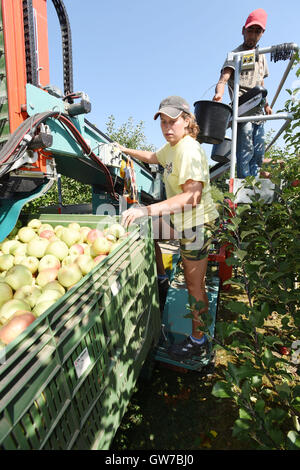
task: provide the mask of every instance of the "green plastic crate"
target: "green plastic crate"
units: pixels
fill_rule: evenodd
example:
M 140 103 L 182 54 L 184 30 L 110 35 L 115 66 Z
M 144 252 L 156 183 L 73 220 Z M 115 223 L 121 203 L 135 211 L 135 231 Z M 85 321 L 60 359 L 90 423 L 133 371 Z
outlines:
M 153 241 L 151 235 L 152 228 L 150 221 L 148 226 L 132 228 L 130 234 L 115 251 L 108 256 L 44 313 L 17 338 L 4 349 L 5 359 L 0 366 L 0 449 L 108 449 L 127 407 L 136 381 L 149 351 L 157 342 L 160 334 L 160 317 L 156 279 L 156 267 Z M 107 224 L 119 220 L 95 215 L 43 215 L 38 217 L 45 223 L 66 225 L 73 221 L 95 228 L 105 228 Z M 142 236 L 145 228 L 149 231 L 147 237 Z

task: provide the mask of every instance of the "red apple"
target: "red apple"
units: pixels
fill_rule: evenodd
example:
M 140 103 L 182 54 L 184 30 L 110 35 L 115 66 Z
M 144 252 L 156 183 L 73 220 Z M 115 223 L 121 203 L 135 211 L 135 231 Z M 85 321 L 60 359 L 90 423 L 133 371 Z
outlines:
M 77 256 L 84 254 L 84 247 L 80 244 L 79 243 L 72 245 L 69 249 L 69 254 L 72 255 L 79 255 Z
M 40 286 L 41 287 L 43 287 L 50 282 L 55 280 L 57 279 L 57 275 L 59 270 L 55 268 L 48 268 L 41 271 L 40 271 L 36 279 L 36 284 Z
M 107 254 L 101 254 L 97 256 L 93 259 L 94 265 L 100 264 L 99 263 L 108 256 L 107 255 Z
M 99 237 L 103 237 L 103 232 L 97 229 L 91 229 L 89 233 L 87 234 L 86 239 L 89 244 L 93 244 L 94 241 Z
M 55 236 L 55 232 L 52 230 L 47 229 L 40 232 L 39 236 L 42 238 L 45 238 L 49 240 L 50 239 Z

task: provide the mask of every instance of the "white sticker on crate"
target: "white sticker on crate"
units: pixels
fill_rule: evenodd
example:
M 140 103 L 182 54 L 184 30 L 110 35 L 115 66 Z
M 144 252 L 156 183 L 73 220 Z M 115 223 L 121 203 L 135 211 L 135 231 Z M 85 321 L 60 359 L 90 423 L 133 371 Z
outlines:
M 117 295 L 121 287 L 120 283 L 118 282 L 120 281 L 115 281 L 111 286 L 111 291 L 114 296 Z
M 86 347 L 74 362 L 75 370 L 78 378 L 80 378 L 82 375 L 87 369 L 91 363 L 91 360 L 87 349 Z

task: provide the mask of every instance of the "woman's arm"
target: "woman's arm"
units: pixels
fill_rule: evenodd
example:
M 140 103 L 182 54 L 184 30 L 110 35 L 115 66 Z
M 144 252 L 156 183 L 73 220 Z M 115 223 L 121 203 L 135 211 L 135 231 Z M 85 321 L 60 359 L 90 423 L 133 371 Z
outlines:
M 147 206 L 128 209 L 122 213 L 122 222 L 126 227 L 132 223 L 137 219 L 144 216 L 160 216 L 170 214 L 181 213 L 185 206 L 189 206 L 190 209 L 200 203 L 202 193 L 203 183 L 193 180 L 189 180 L 181 186 L 183 191 L 183 192 L 172 197 L 164 201 Z
M 126 153 L 132 157 L 137 159 L 143 162 L 151 164 L 157 164 L 159 163 L 155 152 L 141 150 L 135 149 L 130 149 L 123 146 L 117 143 L 116 143 L 122 152 Z

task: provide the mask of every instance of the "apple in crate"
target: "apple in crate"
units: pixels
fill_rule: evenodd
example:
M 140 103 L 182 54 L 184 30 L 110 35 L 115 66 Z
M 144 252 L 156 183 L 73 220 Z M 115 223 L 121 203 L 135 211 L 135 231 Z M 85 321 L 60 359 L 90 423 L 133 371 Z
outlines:
M 38 230 L 38 234 L 41 235 L 39 234 L 45 230 L 52 230 L 53 232 L 53 228 L 52 225 L 51 225 L 47 223 L 42 223 Z
M 13 292 L 12 288 L 8 284 L 4 282 L 0 282 L 0 307 L 5 303 L 13 298 Z
M 18 246 L 18 241 L 16 240 L 7 240 L 2 243 L 1 250 L 3 254 L 11 254 L 10 251 L 14 246 Z
M 10 254 L 2 254 L 0 257 L 0 271 L 6 271 L 13 267 L 14 263 L 14 256 Z
M 60 260 L 55 256 L 51 254 L 46 254 L 39 260 L 38 271 L 40 272 L 46 269 L 52 268 L 59 269 L 61 265 Z
M 83 276 L 81 271 L 79 267 L 76 263 L 71 263 L 73 264 L 69 264 L 62 267 L 58 270 L 57 278 L 60 284 L 67 289 L 75 285 L 82 277 Z
M 29 311 L 31 310 L 29 305 L 26 301 L 18 299 L 11 299 L 2 305 L 0 309 L 0 320 L 3 324 L 4 323 L 10 319 L 18 310 L 24 310 Z
M 54 237 L 55 237 L 55 232 L 52 230 L 46 229 L 42 231 L 41 231 L 39 235 L 41 238 L 45 238 L 49 240 L 50 239 Z
M 16 244 L 15 244 L 11 247 L 9 251 L 10 253 L 11 254 L 15 256 L 20 255 L 25 255 L 26 253 L 27 248 L 27 244 L 16 240 Z
M 125 229 L 121 224 L 115 223 L 116 224 L 112 224 L 107 230 L 107 234 L 113 235 L 116 239 L 120 238 L 121 237 L 125 234 Z
M 36 304 L 32 311 L 33 314 L 37 317 L 38 317 L 44 313 L 45 311 L 55 303 L 56 303 L 56 300 L 52 299 L 50 299 Z
M 74 229 L 68 227 L 64 227 L 60 236 L 60 239 L 67 244 L 68 247 L 70 247 L 78 242 L 80 238 L 80 234 L 78 230 L 74 230 Z
M 49 242 L 47 239 L 38 237 L 29 241 L 27 245 L 27 249 L 26 253 L 30 256 L 34 256 L 38 258 L 42 258 L 45 254 L 47 246 L 48 246 Z
M 91 255 L 95 257 L 101 254 L 108 254 L 110 251 L 112 243 L 105 237 L 100 237 L 96 238 L 91 247 Z
M 72 255 L 76 255 L 78 256 L 84 254 L 84 247 L 80 244 L 79 243 L 72 245 L 69 249 L 69 254 Z
M 26 266 L 22 265 L 15 265 L 7 271 L 5 278 L 4 278 L 6 283 L 10 285 L 12 289 L 16 291 L 16 290 L 25 285 L 32 285 L 33 279 L 32 273 L 31 272 Z
M 88 234 L 91 230 L 91 228 L 86 226 L 82 226 L 84 227 L 81 227 L 79 231 L 80 235 L 80 240 L 78 241 L 82 242 L 86 242 L 87 240 L 87 236 Z
M 53 255 L 55 256 L 61 261 L 68 255 L 69 249 L 67 245 L 64 241 L 60 240 L 53 240 L 55 241 L 50 241 L 46 249 L 45 254 Z
M 32 228 L 28 226 L 26 226 L 19 229 L 18 234 L 19 240 L 24 243 L 27 243 L 32 239 L 37 236 L 35 230 Z
M 16 291 L 14 295 L 14 299 L 24 300 L 25 301 L 29 304 L 31 308 L 33 308 L 37 302 L 38 299 L 42 293 L 42 288 L 36 285 L 27 285 L 20 288 Z
M 30 324 L 34 322 L 36 318 L 30 311 L 21 310 L 16 312 L 14 316 L 10 319 L 8 323 L 3 326 L 0 330 L 0 340 L 6 345 L 8 344 L 21 334 Z
M 37 257 L 31 256 L 22 256 L 17 263 L 17 257 L 15 257 L 15 264 L 21 264 L 25 266 L 30 270 L 32 274 L 35 274 L 37 272 L 39 264 L 39 260 Z
M 39 219 L 31 219 L 27 224 L 27 226 L 35 230 L 37 230 L 41 227 L 42 223 Z
M 51 281 L 44 286 L 42 290 L 44 292 L 47 290 L 58 290 L 63 296 L 65 293 L 65 288 L 56 280 L 52 281 Z
M 38 286 L 43 287 L 50 282 L 55 280 L 57 279 L 58 269 L 54 268 L 48 268 L 41 271 L 40 271 L 35 281 Z
M 99 237 L 103 237 L 103 232 L 97 229 L 91 229 L 89 233 L 88 233 L 86 237 L 86 240 L 91 246 L 95 240 Z
M 94 261 L 90 255 L 86 254 L 81 254 L 83 255 L 79 255 L 76 260 L 76 263 L 79 267 L 83 275 L 85 275 L 93 269 L 95 265 L 94 262 Z

